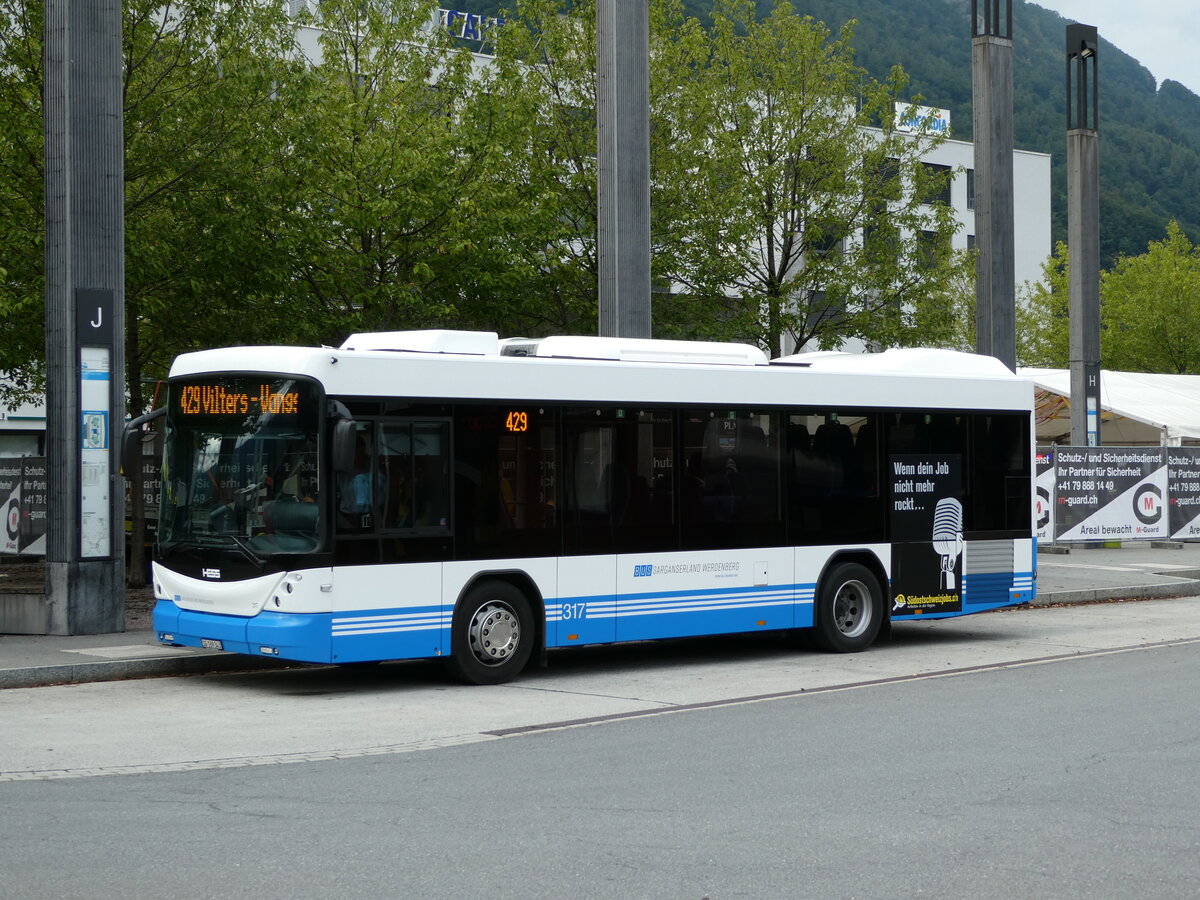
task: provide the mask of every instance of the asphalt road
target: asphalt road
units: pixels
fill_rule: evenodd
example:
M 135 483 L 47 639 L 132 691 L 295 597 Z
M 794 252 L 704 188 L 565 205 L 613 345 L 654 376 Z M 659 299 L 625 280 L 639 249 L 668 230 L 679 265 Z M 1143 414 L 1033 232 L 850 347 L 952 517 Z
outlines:
M 1199 877 L 1200 727 L 1193 696 L 1200 679 L 1200 601 L 1178 600 L 1014 612 L 903 626 L 891 644 L 864 654 L 834 658 L 766 641 L 698 641 L 586 651 L 555 658 L 550 669 L 502 688 L 449 687 L 430 664 L 165 679 L 0 692 L 0 897 L 670 897 L 857 897 L 1194 896 Z

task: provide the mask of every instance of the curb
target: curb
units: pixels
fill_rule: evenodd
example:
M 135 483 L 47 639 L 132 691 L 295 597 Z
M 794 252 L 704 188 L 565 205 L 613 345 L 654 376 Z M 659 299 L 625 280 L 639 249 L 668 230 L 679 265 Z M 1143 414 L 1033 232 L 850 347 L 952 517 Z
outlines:
M 1200 581 L 1193 577 L 1186 577 L 1175 583 L 1148 585 L 1116 590 L 1111 588 L 1052 592 L 1038 595 L 1027 606 L 1038 607 L 1066 604 L 1091 603 L 1128 600 L 1180 598 L 1200 595 Z M 1189 576 L 1196 570 L 1188 570 Z
M 245 672 L 305 667 L 306 663 L 275 661 L 236 654 L 213 654 L 183 657 L 132 659 L 128 660 L 88 662 L 0 669 L 0 689 L 24 688 L 186 675 Z

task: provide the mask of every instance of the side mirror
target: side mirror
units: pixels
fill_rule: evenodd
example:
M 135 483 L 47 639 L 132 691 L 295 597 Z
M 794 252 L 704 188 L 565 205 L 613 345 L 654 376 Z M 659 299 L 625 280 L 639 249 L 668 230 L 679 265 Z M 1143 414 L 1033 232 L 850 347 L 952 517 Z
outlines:
M 351 419 L 338 419 L 334 424 L 332 438 L 332 463 L 334 471 L 340 473 L 348 473 L 354 470 L 357 441 L 357 426 L 355 421 Z
M 140 465 L 141 457 L 141 442 L 143 426 L 167 413 L 165 405 L 145 415 L 136 418 L 125 424 L 122 437 L 120 461 L 120 474 L 125 475 Z

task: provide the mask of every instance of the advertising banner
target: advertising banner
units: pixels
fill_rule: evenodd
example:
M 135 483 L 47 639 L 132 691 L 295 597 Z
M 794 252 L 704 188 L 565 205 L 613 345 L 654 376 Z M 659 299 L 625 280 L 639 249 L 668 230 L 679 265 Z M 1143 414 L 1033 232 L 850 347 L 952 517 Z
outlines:
M 0 458 L 0 506 L 4 519 L 4 526 L 0 536 L 0 554 L 44 555 L 48 496 L 45 457 L 40 457 Z
M 1166 447 L 1099 447 L 1077 448 L 1057 448 L 1055 496 L 1056 538 L 1062 541 L 1094 541 L 1166 538 L 1170 527 L 1166 513 L 1168 488 Z
M 1178 539 L 1200 539 L 1200 448 L 1167 448 L 1168 462 L 1168 509 L 1171 537 Z
M 0 534 L 0 554 L 16 554 L 19 550 L 19 529 L 20 525 L 22 460 L 18 458 L 0 460 L 0 506 L 4 519 L 4 526 Z
M 45 556 L 48 507 L 48 488 L 46 458 L 42 457 L 27 457 L 22 460 L 22 476 L 20 506 L 19 554 Z
M 1055 508 L 1054 497 L 1056 476 L 1055 461 L 1055 447 L 1037 447 L 1036 456 L 1034 519 L 1037 538 L 1042 541 L 1053 541 L 1055 533 Z
M 892 614 L 896 616 L 914 614 L 956 612 L 962 609 L 962 552 L 963 548 L 962 459 L 959 454 L 897 454 L 889 457 L 891 508 L 891 526 L 894 544 L 892 558 Z

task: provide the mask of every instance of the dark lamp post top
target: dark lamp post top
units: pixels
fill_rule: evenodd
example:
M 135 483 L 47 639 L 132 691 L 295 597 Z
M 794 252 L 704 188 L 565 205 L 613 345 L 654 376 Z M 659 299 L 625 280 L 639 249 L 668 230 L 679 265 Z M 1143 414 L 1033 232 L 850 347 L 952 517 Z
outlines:
M 1066 51 L 1069 59 L 1079 58 L 1084 59 L 1096 56 L 1098 45 L 1098 27 L 1081 24 L 1069 24 L 1066 29 Z
M 972 37 L 989 36 L 1012 40 L 1012 0 L 972 0 L 971 9 Z
M 1066 88 L 1067 130 L 1078 128 L 1098 130 L 1098 32 L 1095 26 L 1080 24 L 1071 24 L 1066 27 Z

